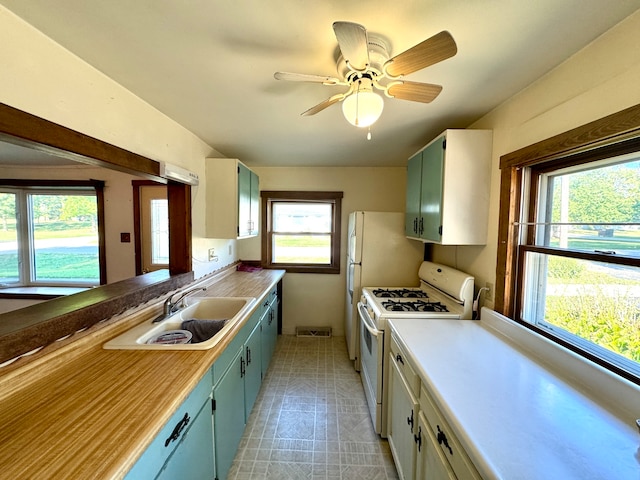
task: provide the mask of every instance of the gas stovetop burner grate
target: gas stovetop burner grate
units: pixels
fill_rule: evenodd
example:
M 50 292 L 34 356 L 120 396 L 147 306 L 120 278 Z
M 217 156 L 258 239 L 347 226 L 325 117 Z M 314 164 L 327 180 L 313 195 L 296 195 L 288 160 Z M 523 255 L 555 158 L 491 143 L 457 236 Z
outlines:
M 403 312 L 448 312 L 447 307 L 439 302 L 424 301 L 420 300 L 404 302 L 389 300 L 382 302 L 383 308 L 388 311 Z
M 427 293 L 422 290 L 402 288 L 403 289 L 385 289 L 382 288 L 378 289 L 374 289 L 373 292 L 374 296 L 380 298 L 426 298 L 428 297 Z

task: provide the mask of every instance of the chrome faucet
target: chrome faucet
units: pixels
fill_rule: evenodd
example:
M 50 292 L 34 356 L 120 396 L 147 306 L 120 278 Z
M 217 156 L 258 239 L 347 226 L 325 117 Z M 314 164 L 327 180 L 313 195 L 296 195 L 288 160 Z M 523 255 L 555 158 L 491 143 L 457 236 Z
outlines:
M 189 295 L 193 293 L 198 291 L 202 291 L 206 290 L 206 287 L 196 287 L 185 292 L 181 294 L 179 298 L 173 303 L 172 298 L 182 292 L 177 292 L 168 297 L 165 301 L 163 305 L 163 313 L 153 320 L 153 324 L 154 323 L 160 322 L 179 310 L 185 307 L 184 302 L 184 298 Z

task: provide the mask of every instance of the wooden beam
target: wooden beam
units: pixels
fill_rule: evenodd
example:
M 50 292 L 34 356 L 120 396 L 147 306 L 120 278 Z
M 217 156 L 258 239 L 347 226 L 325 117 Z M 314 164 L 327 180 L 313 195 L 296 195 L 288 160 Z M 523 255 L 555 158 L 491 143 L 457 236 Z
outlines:
M 169 236 L 170 262 L 169 267 L 171 275 L 181 274 L 192 270 L 192 225 L 191 202 L 191 186 L 169 180 L 167 190 L 170 229 Z
M 135 175 L 142 176 L 164 183 L 167 181 L 159 176 L 160 164 L 150 159 L 44 119 L 4 104 L 0 103 L 0 140 L 24 146 L 53 155 L 83 163 L 112 169 Z

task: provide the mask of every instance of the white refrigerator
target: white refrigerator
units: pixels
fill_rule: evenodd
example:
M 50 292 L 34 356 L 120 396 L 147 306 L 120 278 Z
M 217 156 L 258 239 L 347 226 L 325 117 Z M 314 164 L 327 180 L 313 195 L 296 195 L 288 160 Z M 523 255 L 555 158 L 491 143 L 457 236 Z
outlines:
M 405 237 L 405 215 L 401 212 L 380 212 L 356 211 L 349 214 L 346 268 L 346 293 L 345 336 L 350 359 L 355 360 L 355 368 L 359 370 L 358 314 L 357 309 L 362 287 L 419 287 L 418 271 L 424 256 L 424 243 L 414 240 L 410 240 Z

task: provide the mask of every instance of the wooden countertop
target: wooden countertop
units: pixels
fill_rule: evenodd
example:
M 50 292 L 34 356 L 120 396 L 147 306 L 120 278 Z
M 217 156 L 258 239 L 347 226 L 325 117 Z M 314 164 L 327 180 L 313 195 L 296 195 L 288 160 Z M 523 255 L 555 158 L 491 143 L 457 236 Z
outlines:
M 0 478 L 17 479 L 123 478 L 202 377 L 255 309 L 249 312 L 220 344 L 208 351 L 150 351 L 106 350 L 101 347 L 103 343 L 140 322 L 157 315 L 161 310 L 163 297 L 153 304 L 134 309 L 91 329 L 78 339 L 46 355 L 18 366 L 10 365 L 0 370 Z M 230 271 L 196 284 L 209 286 L 200 296 L 240 296 L 257 298 L 256 309 L 264 296 L 285 274 L 279 270 L 261 270 L 253 273 Z

